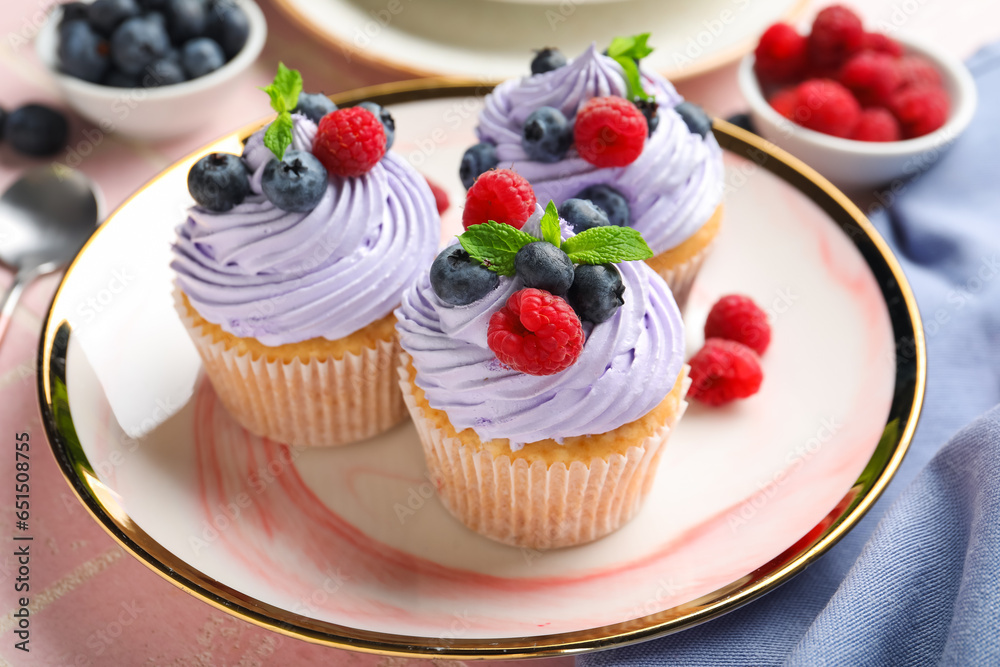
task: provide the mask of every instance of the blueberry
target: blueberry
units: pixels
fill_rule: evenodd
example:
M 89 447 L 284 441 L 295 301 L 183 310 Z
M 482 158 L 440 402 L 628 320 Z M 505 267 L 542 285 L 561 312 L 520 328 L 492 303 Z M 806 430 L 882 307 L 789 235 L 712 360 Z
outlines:
M 59 25 L 60 32 L 63 26 L 73 21 L 81 20 L 88 21 L 89 6 L 87 3 L 75 2 L 67 2 L 60 5 L 62 12 Z
M 488 143 L 478 143 L 466 150 L 461 161 L 459 173 L 461 180 L 466 189 L 470 188 L 478 176 L 487 171 L 496 167 L 499 162 L 495 145 Z
M 531 63 L 531 70 L 532 74 L 539 74 L 554 70 L 567 65 L 567 59 L 558 48 L 547 47 L 537 51 Z
M 642 112 L 647 121 L 648 129 L 648 136 L 651 136 L 659 124 L 660 118 L 658 114 L 658 103 L 653 99 L 645 100 L 637 98 L 634 102 L 635 106 Z
M 0 107 L 0 138 L 2 138 L 4 130 L 5 125 L 8 117 L 8 114 L 6 110 Z
M 325 115 L 333 111 L 337 110 L 337 105 L 331 101 L 328 97 L 320 93 L 306 93 L 302 92 L 299 96 L 297 106 L 293 109 L 293 113 L 299 113 L 304 115 L 311 120 L 318 124 Z
M 243 201 L 250 192 L 249 175 L 243 162 L 238 156 L 226 153 L 212 153 L 200 159 L 189 171 L 187 183 L 190 194 L 201 207 L 213 211 L 220 212 L 229 210 Z
M 136 17 L 125 20 L 113 33 L 111 39 L 111 60 L 118 69 L 127 74 L 138 74 L 153 62 L 166 55 L 171 47 L 169 38 L 164 28 L 155 21 L 142 17 Z
M 625 289 L 619 271 L 613 264 L 591 265 L 576 265 L 573 283 L 568 292 L 567 299 L 581 320 L 597 324 L 604 322 L 611 318 L 620 306 L 624 304 L 623 296 Z
M 181 58 L 184 69 L 190 78 L 197 78 L 217 70 L 225 64 L 225 56 L 220 46 L 211 38 L 199 37 L 185 43 L 181 51 Z
M 82 20 L 76 20 L 62 25 L 58 47 L 58 56 L 61 71 L 72 76 L 94 83 L 100 83 L 109 67 L 108 42 L 93 30 L 88 23 Z
M 121 23 L 130 18 L 137 17 L 141 10 L 135 0 L 95 0 L 88 8 L 88 21 L 94 30 L 104 35 L 110 35 Z
M 610 225 L 607 214 L 590 200 L 572 198 L 563 202 L 558 210 L 559 216 L 571 225 L 575 232 L 579 233 L 594 227 Z
M 738 113 L 726 118 L 727 122 L 728 122 L 749 132 L 756 133 L 756 132 L 749 114 L 744 112 L 745 113 Z
M 111 68 L 104 77 L 102 84 L 106 86 L 122 88 L 134 88 L 140 85 L 139 75 L 126 73 L 116 68 Z
M 180 83 L 188 79 L 183 68 L 178 59 L 172 58 L 169 55 L 155 61 L 148 66 L 141 82 L 144 87 L 156 87 Z
M 167 0 L 138 0 L 138 4 L 146 11 L 162 11 L 166 8 Z
M 239 7 L 227 0 L 218 0 L 210 5 L 208 12 L 208 23 L 206 35 L 216 40 L 222 47 L 227 59 L 231 59 L 242 50 L 249 36 L 250 28 L 249 20 L 245 12 Z
M 548 163 L 557 162 L 563 158 L 573 142 L 573 127 L 559 109 L 546 106 L 536 110 L 529 115 L 523 126 L 521 144 L 527 154 L 532 160 Z
M 712 127 L 711 119 L 701 107 L 688 101 L 684 101 L 673 108 L 680 116 L 685 123 L 692 134 L 697 134 L 704 138 L 711 131 Z
M 68 122 L 63 114 L 49 107 L 38 104 L 27 104 L 17 109 L 9 114 L 4 125 L 4 139 L 16 150 L 27 155 L 41 157 L 55 155 L 66 145 L 68 131 Z
M 195 38 L 204 36 L 208 25 L 208 9 L 204 0 L 168 0 L 164 9 L 164 14 L 166 18 L 170 36 L 173 42 L 179 44 Z
M 470 304 L 480 299 L 499 285 L 499 275 L 489 270 L 471 258 L 461 245 L 455 244 L 442 250 L 432 264 L 430 271 L 430 282 L 434 291 L 443 302 L 455 306 L 462 306 Z
M 575 198 L 589 200 L 606 214 L 610 224 L 620 226 L 630 226 L 630 210 L 626 199 L 619 191 L 605 184 L 597 184 L 584 189 L 577 194 Z
M 315 156 L 306 151 L 288 150 L 281 161 L 273 157 L 265 167 L 262 175 L 261 186 L 264 195 L 277 207 L 287 211 L 300 212 L 311 211 L 319 202 L 325 193 L 328 181 L 326 169 Z
M 390 149 L 394 141 L 394 135 L 395 125 L 394 120 L 390 112 L 383 107 L 373 102 L 366 101 L 356 105 L 366 109 L 375 115 L 380 121 L 385 131 L 386 137 L 386 150 Z
M 554 245 L 545 241 L 536 241 L 525 245 L 515 255 L 515 271 L 526 287 L 541 289 L 560 296 L 565 295 L 574 281 L 574 265 L 565 252 Z

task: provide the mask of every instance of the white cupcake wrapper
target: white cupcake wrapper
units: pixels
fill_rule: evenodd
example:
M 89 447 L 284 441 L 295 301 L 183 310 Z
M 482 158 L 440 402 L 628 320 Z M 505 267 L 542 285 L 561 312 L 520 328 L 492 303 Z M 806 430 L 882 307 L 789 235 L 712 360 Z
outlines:
M 717 236 L 700 250 L 686 261 L 669 269 L 654 269 L 667 283 L 672 292 L 679 309 L 683 311 L 696 278 L 705 260 L 711 252 L 716 242 Z
M 377 341 L 374 349 L 364 348 L 360 354 L 345 354 L 342 359 L 269 361 L 263 356 L 255 360 L 250 354 L 227 348 L 222 341 L 213 342 L 211 335 L 203 334 L 188 314 L 179 293 L 175 291 L 175 305 L 202 358 L 206 372 L 218 396 L 230 414 L 245 428 L 254 434 L 297 447 L 318 447 L 343 445 L 372 437 L 387 430 L 405 419 L 406 411 L 399 391 L 396 370 L 400 348 L 397 341 Z
M 652 435 L 628 448 L 625 454 L 612 454 L 607 459 L 596 457 L 590 460 L 548 464 L 504 455 L 495 457 L 487 451 L 469 446 L 439 429 L 417 404 L 409 374 L 410 357 L 403 352 L 399 371 L 402 394 L 420 437 L 431 478 L 435 481 L 440 499 L 450 512 L 472 530 L 492 539 L 514 546 L 537 549 L 561 548 L 590 542 L 617 530 L 636 515 L 652 484 L 659 460 L 670 432 L 685 411 L 687 403 L 682 400 L 676 413 Z M 684 393 L 691 382 L 685 376 Z

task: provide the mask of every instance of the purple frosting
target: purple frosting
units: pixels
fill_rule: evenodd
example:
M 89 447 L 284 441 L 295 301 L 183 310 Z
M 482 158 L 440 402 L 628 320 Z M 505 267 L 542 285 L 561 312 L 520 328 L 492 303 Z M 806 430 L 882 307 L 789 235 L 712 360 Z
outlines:
M 400 308 L 396 311 L 401 345 L 412 356 L 417 380 L 431 407 L 445 411 L 457 431 L 471 427 L 483 441 L 506 437 L 515 451 L 526 443 L 550 438 L 560 442 L 566 437 L 604 433 L 644 416 L 664 399 L 676 381 L 683 362 L 684 333 L 681 315 L 667 286 L 644 262 L 625 262 L 618 265 L 625 287 L 624 304 L 608 321 L 596 326 L 585 325 L 586 341 L 579 360 L 570 368 L 551 376 L 531 376 L 502 367 L 486 343 L 489 318 L 504 305 L 511 294 L 524 287 L 519 278 L 501 276 L 498 288 L 469 306 L 451 306 L 442 302 L 431 288 L 427 271 L 404 295 Z M 541 206 L 523 229 L 537 237 Z M 564 222 L 563 238 L 572 234 Z
M 250 196 L 229 212 L 215 213 L 194 205 L 179 230 L 171 266 L 176 271 L 178 284 L 200 315 L 236 336 L 254 338 L 266 345 L 275 346 L 319 337 L 339 339 L 389 314 L 399 303 L 404 290 L 418 278 L 436 254 L 440 231 L 433 196 L 424 178 L 399 157 L 389 153 L 370 171 L 357 179 L 331 176 L 324 196 L 311 212 L 290 212 L 279 209 L 263 196 L 260 185 L 264 165 L 274 156 L 263 144 L 263 129 L 248 140 L 243 157 L 252 172 Z M 310 151 L 317 126 L 304 116 L 294 115 L 294 149 Z
M 588 186 L 603 183 L 618 189 L 627 199 L 631 210 L 631 226 L 640 231 L 652 250 L 658 254 L 677 246 L 694 234 L 710 217 L 723 197 L 723 170 L 721 150 L 711 133 L 704 138 L 690 132 L 674 108 L 682 99 L 669 82 L 659 75 L 643 72 L 644 88 L 654 94 L 659 104 L 659 125 L 647 142 L 640 157 L 626 167 L 598 168 L 583 160 L 572 147 L 566 157 L 557 163 L 534 162 L 528 158 L 521 145 L 522 127 L 528 116 L 541 106 L 554 106 L 572 121 L 580 107 L 594 96 L 627 95 L 627 86 L 620 65 L 612 59 L 601 55 L 593 45 L 566 66 L 542 74 L 509 80 L 499 85 L 486 99 L 477 130 L 479 139 L 496 145 L 500 165 L 512 168 L 531 182 L 539 202 L 555 201 L 558 206 Z

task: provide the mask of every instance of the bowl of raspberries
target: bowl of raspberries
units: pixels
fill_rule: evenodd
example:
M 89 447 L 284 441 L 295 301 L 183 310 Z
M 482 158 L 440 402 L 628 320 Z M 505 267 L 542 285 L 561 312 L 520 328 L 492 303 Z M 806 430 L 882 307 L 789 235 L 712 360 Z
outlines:
M 754 53 L 743 59 L 739 71 L 739 85 L 748 102 L 755 129 L 761 136 L 791 152 L 842 188 L 856 188 L 879 185 L 915 176 L 928 168 L 964 130 L 972 118 L 977 99 L 974 81 L 962 63 L 948 54 L 905 36 L 866 31 L 859 16 L 843 5 L 833 5 L 820 10 L 806 34 L 785 23 L 775 23 L 763 33 Z
M 258 56 L 266 39 L 266 23 L 260 8 L 251 0 L 91 0 L 56 4 L 36 40 L 36 50 L 42 63 L 49 69 L 69 105 L 104 131 L 152 140 L 180 136 L 197 128 L 205 117 L 196 110 L 209 107 L 234 86 Z

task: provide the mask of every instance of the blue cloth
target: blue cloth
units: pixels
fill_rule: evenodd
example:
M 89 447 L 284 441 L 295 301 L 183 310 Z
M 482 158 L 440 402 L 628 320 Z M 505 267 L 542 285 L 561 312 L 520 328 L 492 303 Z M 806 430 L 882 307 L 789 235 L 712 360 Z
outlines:
M 968 62 L 981 95 L 978 110 L 970 128 L 931 170 L 907 183 L 887 210 L 873 212 L 872 219 L 898 257 L 916 295 L 924 321 L 928 346 L 928 382 L 921 422 L 907 457 L 880 501 L 839 544 L 795 579 L 763 598 L 721 618 L 683 632 L 641 644 L 577 658 L 581 667 L 668 665 L 1000 665 L 1000 299 L 1000 43 L 983 49 Z

